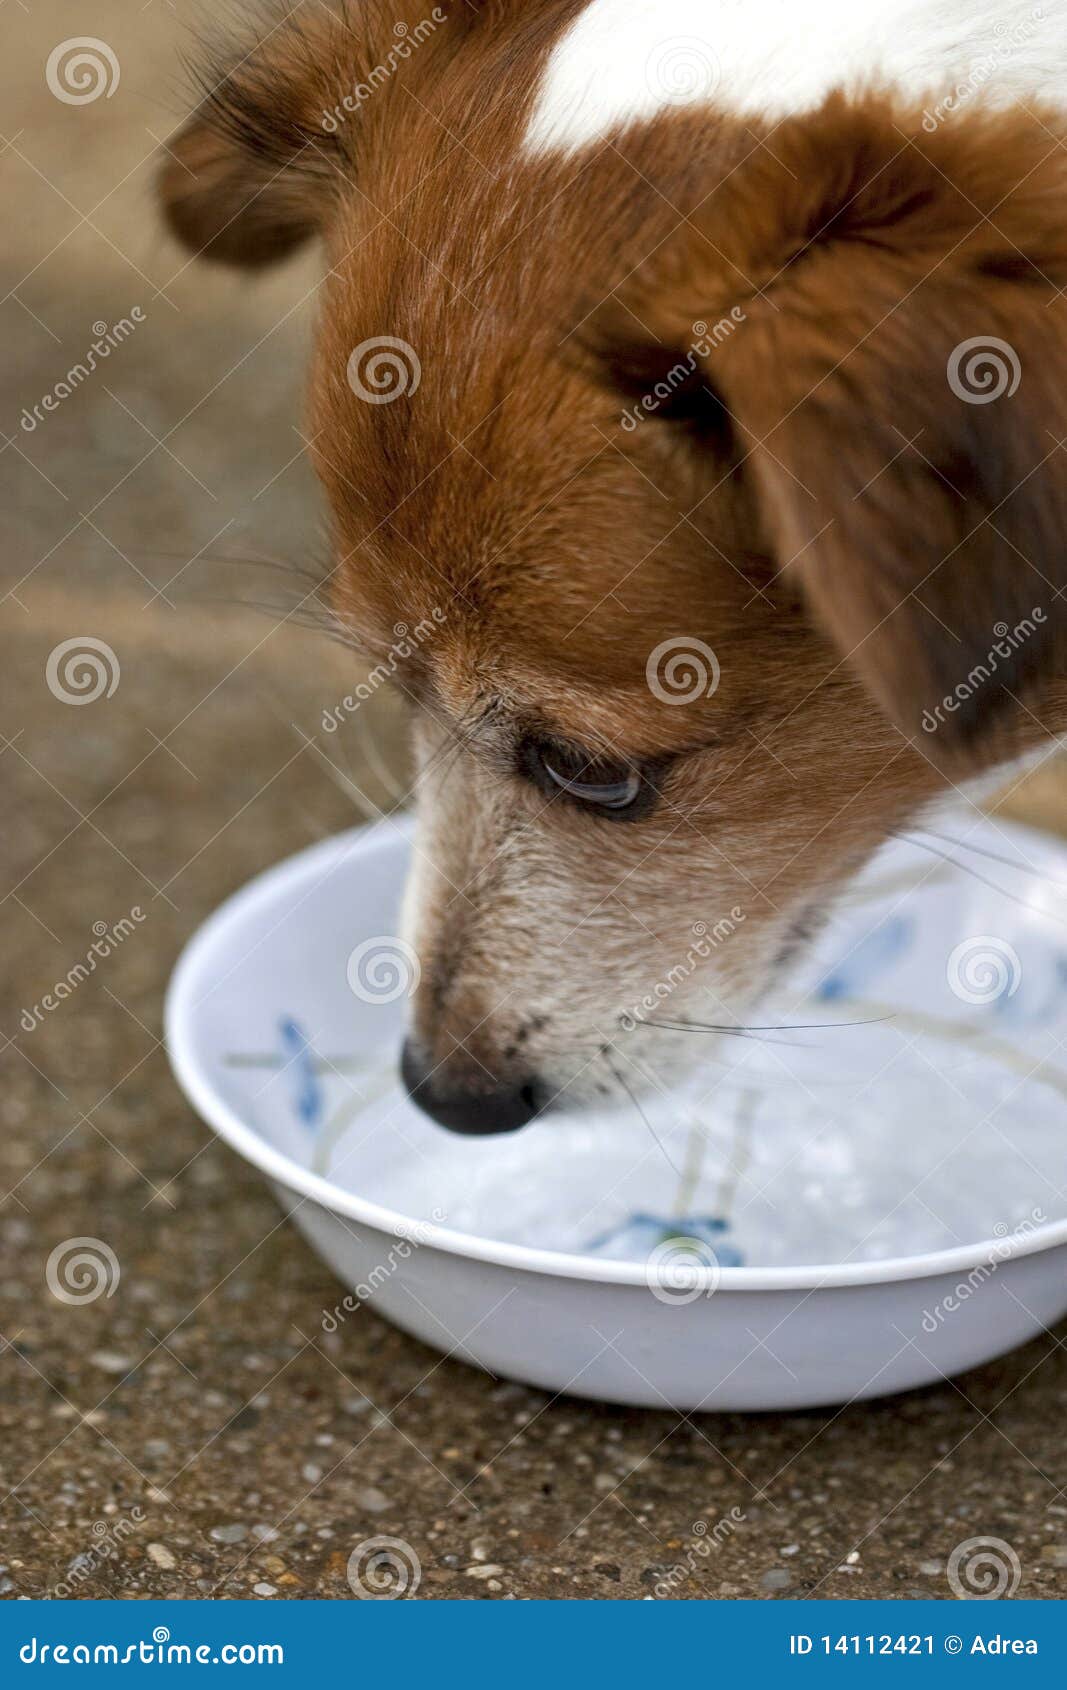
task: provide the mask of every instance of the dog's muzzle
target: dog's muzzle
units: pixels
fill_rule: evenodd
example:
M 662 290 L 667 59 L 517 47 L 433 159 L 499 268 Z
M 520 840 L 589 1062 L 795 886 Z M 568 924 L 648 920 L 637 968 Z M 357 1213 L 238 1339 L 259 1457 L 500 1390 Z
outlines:
M 432 1065 L 424 1057 L 416 1043 L 410 1038 L 405 1041 L 400 1062 L 401 1076 L 411 1098 L 434 1121 L 451 1131 L 466 1135 L 491 1135 L 515 1131 L 528 1124 L 541 1112 L 545 1102 L 541 1086 L 534 1080 L 496 1082 L 483 1071 L 467 1085 L 457 1086 L 449 1074 L 447 1064 Z

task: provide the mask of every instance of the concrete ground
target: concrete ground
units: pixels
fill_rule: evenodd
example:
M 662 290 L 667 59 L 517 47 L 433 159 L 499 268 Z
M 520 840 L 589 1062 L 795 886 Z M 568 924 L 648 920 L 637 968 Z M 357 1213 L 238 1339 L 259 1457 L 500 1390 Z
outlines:
M 990 1535 L 1010 1543 L 1021 1564 L 1020 1597 L 1067 1595 L 1067 1474 L 1062 1435 L 1067 1379 L 1063 1330 L 952 1384 L 877 1404 L 793 1416 L 675 1416 L 558 1400 L 441 1359 L 365 1311 L 328 1339 L 319 1325 L 339 1286 L 277 1210 L 261 1179 L 214 1140 L 177 1093 L 160 1044 L 161 996 L 179 946 L 218 901 L 258 869 L 404 795 L 402 728 L 395 705 L 377 696 L 343 748 L 352 779 L 339 778 L 313 742 L 320 714 L 355 678 L 342 652 L 277 614 L 295 599 L 287 577 L 224 558 L 306 559 L 316 550 L 317 510 L 299 439 L 299 373 L 317 275 L 313 256 L 252 285 L 193 270 L 161 234 L 150 203 L 151 156 L 182 110 L 176 59 L 186 19 L 164 0 L 143 9 L 97 0 L 77 25 L 109 42 L 122 68 L 113 96 L 75 107 L 48 93 L 44 62 L 72 27 L 68 9 L 53 1 L 7 15 L 0 178 L 5 214 L 0 342 L 5 363 L 2 433 L 2 879 L 5 968 L 0 1021 L 0 1590 L 4 1595 L 350 1597 L 346 1568 L 353 1545 L 380 1534 L 402 1539 L 422 1564 L 421 1598 L 646 1597 L 679 1565 L 675 1597 L 951 1596 L 945 1561 L 961 1540 Z M 72 709 L 46 686 L 47 659 L 63 640 L 106 641 L 119 682 L 111 695 Z M 49 1255 L 77 1237 L 105 1240 L 121 1270 L 111 1296 L 67 1304 L 48 1290 Z M 100 331 L 138 306 L 144 319 L 95 376 L 29 430 L 21 423 Z M 135 905 L 146 918 L 71 999 L 26 1030 L 26 1010 Z M 1054 768 L 1011 801 L 1014 811 L 1067 829 L 1067 782 Z M 710 1556 L 693 1553 L 701 1530 L 735 1511 L 736 1526 Z

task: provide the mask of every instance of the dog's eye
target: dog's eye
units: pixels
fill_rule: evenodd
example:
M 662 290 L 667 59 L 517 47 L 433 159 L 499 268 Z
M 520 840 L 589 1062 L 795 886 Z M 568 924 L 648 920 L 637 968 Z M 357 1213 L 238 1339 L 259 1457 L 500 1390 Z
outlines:
M 641 775 L 630 766 L 595 757 L 572 748 L 557 746 L 538 746 L 534 751 L 539 771 L 547 780 L 549 789 L 555 788 L 586 805 L 613 812 L 629 811 L 633 806 L 644 788 Z

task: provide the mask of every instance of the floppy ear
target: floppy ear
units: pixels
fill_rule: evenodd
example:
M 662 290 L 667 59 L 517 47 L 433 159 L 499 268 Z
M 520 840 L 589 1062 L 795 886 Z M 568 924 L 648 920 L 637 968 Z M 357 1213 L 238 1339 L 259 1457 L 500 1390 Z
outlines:
M 347 139 L 331 110 L 341 91 L 355 80 L 353 37 L 340 17 L 320 6 L 283 15 L 250 49 L 221 51 L 196 72 L 203 96 L 196 112 L 168 144 L 157 182 L 160 201 L 170 230 L 194 255 L 253 269 L 287 256 L 320 228 L 345 168 Z
M 1067 151 L 1060 145 L 1064 124 L 1054 114 L 975 112 L 938 122 L 874 98 L 851 101 L 837 94 L 819 112 L 783 122 L 716 190 L 602 313 L 596 336 L 612 364 L 683 361 L 732 417 L 779 567 L 796 575 L 819 621 L 893 721 L 940 761 L 993 758 L 1023 720 L 1019 689 L 1052 673 L 1063 654 L 1067 553 L 1067 300 Z M 691 382 L 685 404 L 690 415 L 697 403 Z

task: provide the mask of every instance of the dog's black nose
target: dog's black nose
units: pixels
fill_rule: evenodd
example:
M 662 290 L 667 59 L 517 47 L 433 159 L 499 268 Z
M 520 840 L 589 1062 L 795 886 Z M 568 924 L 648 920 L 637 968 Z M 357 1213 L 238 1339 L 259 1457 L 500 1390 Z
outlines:
M 449 1075 L 447 1064 L 433 1069 L 421 1055 L 416 1044 L 409 1038 L 403 1046 L 400 1066 L 401 1076 L 413 1101 L 437 1123 L 454 1132 L 467 1135 L 490 1135 L 514 1131 L 528 1124 L 540 1111 L 545 1102 L 540 1086 L 534 1081 L 492 1084 L 488 1075 L 483 1075 L 486 1084 L 479 1086 L 474 1078 L 469 1086 L 458 1087 Z

